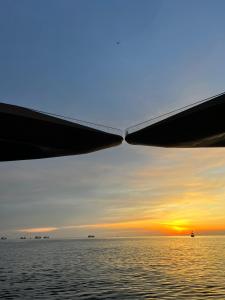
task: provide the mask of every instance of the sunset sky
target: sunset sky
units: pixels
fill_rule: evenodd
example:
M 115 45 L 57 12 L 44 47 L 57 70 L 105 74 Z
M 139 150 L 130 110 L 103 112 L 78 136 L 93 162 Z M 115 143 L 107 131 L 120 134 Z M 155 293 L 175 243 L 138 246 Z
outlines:
M 225 91 L 225 2 L 201 0 L 186 1 L 114 0 L 47 0 L 36 1 L 32 0 L 8 1 L 0 0 L 0 101 L 65 115 L 122 129 L 169 111 Z M 124 142 L 121 146 L 85 155 L 50 159 L 0 163 L 0 234 L 15 237 L 25 234 L 49 233 L 51 236 L 77 238 L 93 234 L 99 237 L 188 234 L 192 230 L 200 234 L 225 234 L 225 149 L 168 149 L 128 145 Z

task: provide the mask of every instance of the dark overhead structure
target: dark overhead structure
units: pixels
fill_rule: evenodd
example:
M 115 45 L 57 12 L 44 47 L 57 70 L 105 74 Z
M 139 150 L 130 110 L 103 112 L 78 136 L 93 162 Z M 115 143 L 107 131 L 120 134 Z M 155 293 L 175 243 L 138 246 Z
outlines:
M 146 122 L 144 128 L 132 132 L 128 128 L 125 140 L 130 144 L 139 145 L 143 145 L 165 147 L 181 147 L 185 148 L 208 147 L 225 147 L 225 94 L 221 94 L 209 100 L 201 103 L 157 122 L 146 126 Z
M 88 153 L 107 148 L 116 146 L 122 143 L 123 139 L 119 130 L 115 134 L 115 129 L 103 126 L 99 129 L 93 124 L 79 121 L 73 122 L 41 112 L 9 104 L 0 103 L 0 161 L 24 160 L 73 155 Z M 210 147 L 225 147 L 225 94 L 220 94 L 206 101 L 197 104 L 170 116 L 153 123 L 147 122 L 128 128 L 125 139 L 128 143 L 136 145 L 143 145 L 164 147 L 185 148 Z
M 0 124 L 1 128 L 0 135 L 0 161 L 24 160 L 73 155 L 82 154 L 91 152 L 115 146 L 121 144 L 123 139 L 119 134 L 115 134 L 76 123 L 75 123 L 22 107 L 1 103 L 0 104 Z

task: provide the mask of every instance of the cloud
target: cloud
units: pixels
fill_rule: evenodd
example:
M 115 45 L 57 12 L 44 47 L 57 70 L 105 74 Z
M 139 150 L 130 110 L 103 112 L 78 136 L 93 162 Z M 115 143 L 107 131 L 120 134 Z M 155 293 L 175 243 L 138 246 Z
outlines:
M 223 218 L 222 213 L 225 208 L 224 198 L 225 194 L 224 182 L 225 170 L 225 160 L 222 149 L 161 149 L 123 146 L 116 151 L 112 150 L 96 154 L 93 159 L 89 156 L 31 162 L 12 164 L 10 169 L 2 167 L 3 171 L 0 175 L 2 182 L 2 189 L 0 189 L 1 216 L 1 228 L 5 229 L 22 228 L 34 228 L 49 227 L 60 228 L 56 234 L 61 230 L 65 233 L 70 231 L 71 235 L 73 231 L 77 233 L 94 224 L 116 224 L 111 226 L 99 226 L 97 231 L 114 230 L 118 231 L 121 225 L 121 231 L 128 230 L 131 234 L 136 230 L 145 230 L 147 225 L 149 232 L 157 229 L 161 232 L 163 225 L 178 220 L 188 220 L 190 226 L 199 226 L 203 224 L 206 218 L 211 225 L 218 218 Z M 115 162 L 114 153 L 120 162 Z M 134 231 L 133 222 L 138 226 Z M 220 220 L 220 227 L 224 224 Z
M 56 227 L 42 227 L 40 228 L 29 228 L 19 229 L 15 230 L 18 232 L 31 233 L 39 233 L 52 232 L 58 230 L 58 228 Z

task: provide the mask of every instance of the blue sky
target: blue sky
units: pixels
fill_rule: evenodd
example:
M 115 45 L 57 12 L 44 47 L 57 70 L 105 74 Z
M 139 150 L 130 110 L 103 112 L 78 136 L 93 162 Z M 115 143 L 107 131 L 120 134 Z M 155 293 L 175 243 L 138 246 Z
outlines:
M 216 94 L 224 91 L 225 65 L 225 5 L 224 1 L 148 1 L 117 0 L 73 1 L 0 0 L 0 100 L 5 102 L 70 116 L 76 118 L 124 129 L 134 124 L 173 109 Z M 118 148 L 106 150 L 88 155 L 34 161 L 2 163 L 0 167 L 0 228 L 2 233 L 15 234 L 17 229 L 46 227 L 65 228 L 54 232 L 57 236 L 84 236 L 83 229 L 72 227 L 88 224 L 99 224 L 151 219 L 157 209 L 163 206 L 164 212 L 168 210 L 170 201 L 162 196 L 168 191 L 168 199 L 174 198 L 178 203 L 187 191 L 182 183 L 171 185 L 168 181 L 168 174 L 176 175 L 176 171 L 186 183 L 202 185 L 202 190 L 212 179 L 211 172 L 220 180 L 224 179 L 223 152 L 215 150 L 190 150 L 180 151 L 131 146 L 124 144 Z M 212 185 L 210 195 L 216 199 L 223 196 L 222 186 Z M 205 162 L 207 157 L 211 162 L 211 168 L 205 170 L 197 157 Z M 192 172 L 186 177 L 187 162 L 198 161 L 192 168 Z M 161 169 L 161 180 L 150 176 L 151 168 L 153 173 Z M 129 230 L 129 234 L 136 234 L 136 229 Z M 172 213 L 163 214 L 165 219 Z M 142 186 L 137 178 L 142 178 Z M 176 206 L 173 213 L 179 211 Z M 120 235 L 117 231 L 111 235 Z M 99 229 L 99 234 L 106 234 Z M 144 171 L 146 178 L 141 177 Z M 178 217 L 187 220 L 185 216 Z M 204 207 L 208 209 L 208 202 Z M 128 234 L 124 231 L 120 234 Z

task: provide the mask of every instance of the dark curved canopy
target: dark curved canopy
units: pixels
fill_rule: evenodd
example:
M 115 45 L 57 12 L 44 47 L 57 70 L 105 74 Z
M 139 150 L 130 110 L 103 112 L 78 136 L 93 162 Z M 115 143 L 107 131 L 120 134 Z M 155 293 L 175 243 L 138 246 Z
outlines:
M 115 146 L 121 144 L 123 139 L 120 135 L 111 133 L 68 121 L 29 109 L 9 104 L 0 103 L 0 124 L 1 128 L 0 135 L 0 161 L 23 160 L 72 155 L 87 153 Z
M 201 147 L 225 147 L 225 94 L 221 94 L 207 101 L 190 108 L 186 110 L 154 123 L 134 132 L 129 133 L 129 128 L 125 139 L 128 143 L 138 145 L 144 145 L 166 147 L 184 147 L 188 148 Z

